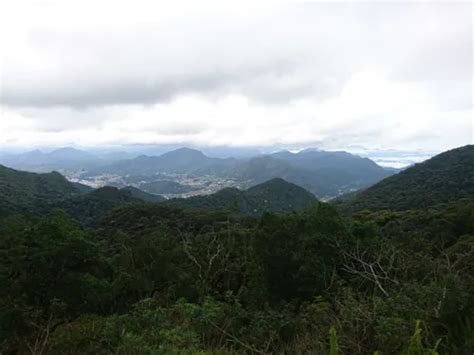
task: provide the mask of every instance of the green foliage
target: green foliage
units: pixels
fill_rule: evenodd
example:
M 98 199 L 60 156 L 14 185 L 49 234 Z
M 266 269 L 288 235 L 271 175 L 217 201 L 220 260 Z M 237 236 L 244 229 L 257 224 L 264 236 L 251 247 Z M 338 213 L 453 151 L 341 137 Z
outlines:
M 330 355 L 339 355 L 339 350 L 337 340 L 337 336 L 335 327 L 331 327 L 329 331 L 330 337 Z
M 405 355 L 438 355 L 436 349 L 439 345 L 440 341 L 438 341 L 433 349 L 427 349 L 423 344 L 422 335 L 422 329 L 420 325 L 420 321 L 417 321 L 415 327 L 414 333 L 410 339 L 409 343 L 406 349 L 403 353 Z
M 128 190 L 120 190 L 114 187 L 110 187 L 106 186 L 98 189 L 86 194 L 72 198 L 62 200 L 61 202 L 57 203 L 55 207 L 66 210 L 69 214 L 76 218 L 85 226 L 91 226 L 101 219 L 108 211 L 121 206 L 134 203 L 139 203 L 142 201 L 135 197 L 138 193 L 133 193 Z
M 238 207 L 238 211 L 244 214 L 258 216 L 267 211 L 283 213 L 309 208 L 313 204 L 317 202 L 316 198 L 312 194 L 298 186 L 287 182 L 282 179 L 273 179 L 266 182 L 243 191 L 235 188 L 229 188 L 223 189 L 216 193 L 211 195 L 190 197 L 190 198 L 170 200 L 168 203 L 192 208 L 221 209 L 225 209 L 231 206 Z
M 0 165 L 0 221 L 5 217 L 17 213 L 24 213 L 41 214 L 48 210 L 51 206 L 65 198 L 77 196 L 81 194 L 80 190 L 75 186 L 67 181 L 63 176 L 56 172 L 45 174 L 38 174 L 19 171 L 4 167 Z
M 348 239 L 348 232 L 338 214 L 331 206 L 324 204 L 318 204 L 311 209 L 300 214 L 294 214 L 282 216 L 267 213 L 261 218 L 258 231 L 256 235 L 254 248 L 269 291 L 269 299 L 288 300 L 296 298 L 306 300 L 323 291 L 328 285 L 337 265 L 339 256 L 338 247 Z
M 451 150 L 438 155 L 422 163 L 416 165 L 383 180 L 379 183 L 358 194 L 353 198 L 343 203 L 342 209 L 347 212 L 358 211 L 368 209 L 373 211 L 385 209 L 402 210 L 424 208 L 438 204 L 466 198 L 474 199 L 474 145 L 468 145 L 463 147 Z
M 121 189 L 121 191 L 124 191 L 129 192 L 132 197 L 143 201 L 152 202 L 158 202 L 166 200 L 163 196 L 148 193 L 141 190 L 132 186 L 128 186 Z
M 287 214 L 265 212 L 258 218 L 235 213 L 237 208 L 243 209 L 242 201 L 224 200 L 222 210 L 190 209 L 168 204 L 134 203 L 125 191 L 109 188 L 69 199 L 77 204 L 63 204 L 66 210 L 81 220 L 76 221 L 60 210 L 36 219 L 17 215 L 4 219 L 0 231 L 0 353 L 101 354 L 215 354 L 258 353 L 371 354 L 378 350 L 381 354 L 463 354 L 472 351 L 474 343 L 474 204 L 465 199 L 424 209 L 398 211 L 365 211 L 343 219 L 334 206 L 316 202 L 308 209 Z M 277 181 L 273 185 L 256 188 L 253 192 L 260 200 L 281 183 Z M 290 197 L 284 195 L 271 201 L 285 201 Z
M 98 245 L 93 235 L 81 230 L 76 221 L 70 219 L 62 211 L 57 211 L 49 218 L 32 225 L 20 218 L 11 218 L 0 235 L 0 285 L 0 333 L 7 339 L 24 339 L 19 346 L 32 346 L 33 338 L 38 339 L 61 323 L 80 314 L 99 310 L 103 302 L 107 299 L 108 285 L 98 253 Z

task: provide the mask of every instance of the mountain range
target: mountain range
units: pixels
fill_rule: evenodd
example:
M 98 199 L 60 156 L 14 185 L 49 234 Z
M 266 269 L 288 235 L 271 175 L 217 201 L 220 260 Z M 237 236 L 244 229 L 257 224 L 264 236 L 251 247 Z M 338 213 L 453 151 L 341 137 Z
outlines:
M 46 153 L 39 150 L 35 150 L 20 154 L 5 154 L 0 157 L 0 164 L 17 169 L 22 170 L 36 172 L 67 171 L 86 170 L 104 163 L 104 160 L 91 153 L 73 148 L 65 147 Z
M 45 212 L 57 208 L 61 208 L 89 223 L 96 221 L 108 210 L 128 203 L 157 202 L 195 208 L 228 209 L 251 215 L 259 215 L 266 210 L 277 212 L 286 212 L 306 208 L 318 200 L 311 190 L 336 188 L 345 182 L 341 176 L 351 175 L 352 187 L 358 182 L 361 186 L 371 178 L 384 176 L 378 166 L 369 160 L 352 156 L 346 153 L 324 153 L 316 151 L 307 151 L 296 154 L 283 152 L 242 161 L 224 174 L 252 182 L 251 187 L 242 190 L 232 187 L 223 188 L 212 194 L 182 198 L 165 199 L 162 195 L 149 193 L 133 186 L 126 186 L 122 188 L 106 187 L 95 189 L 79 183 L 69 181 L 58 172 L 40 174 L 20 171 L 0 166 L 0 216 L 4 217 L 16 213 Z M 384 209 L 399 210 L 422 208 L 465 198 L 474 198 L 474 145 L 469 145 L 442 153 L 422 163 L 417 164 L 395 175 L 390 176 L 361 192 L 351 193 L 337 203 L 343 211 L 378 210 Z M 187 163 L 195 167 L 222 161 L 216 158 L 209 158 L 200 152 L 182 149 L 153 159 L 163 162 L 160 166 L 167 169 L 184 169 Z M 331 178 L 330 171 L 339 176 Z M 346 172 L 340 172 L 345 164 Z M 321 183 L 325 180 L 329 180 L 325 186 Z M 297 180 L 300 184 L 296 184 L 291 181 Z M 305 189 L 309 185 L 313 189 Z
M 97 189 L 92 189 L 87 186 L 70 182 L 63 176 L 57 172 L 47 173 L 35 173 L 19 171 L 0 165 L 0 220 L 15 214 L 24 214 L 32 216 L 47 213 L 55 209 L 63 209 L 86 225 L 91 225 L 100 219 L 110 210 L 127 204 L 149 202 L 157 203 L 162 202 L 185 207 L 213 209 L 223 209 L 234 208 L 234 212 L 252 215 L 260 215 L 263 211 L 286 212 L 307 208 L 318 200 L 309 192 L 300 187 L 280 179 L 274 179 L 248 189 L 244 191 L 234 188 L 226 188 L 214 194 L 183 199 L 167 200 L 159 195 L 150 194 L 132 186 L 128 186 L 120 189 L 108 186 Z
M 228 176 L 248 181 L 253 185 L 274 178 L 278 177 L 299 185 L 307 189 L 321 199 L 326 200 L 347 192 L 357 190 L 372 185 L 393 173 L 379 166 L 369 159 L 360 157 L 344 152 L 327 152 L 311 150 L 306 150 L 298 153 L 293 153 L 286 151 L 255 158 L 239 163 L 226 172 Z
M 219 187 L 250 187 L 274 178 L 281 178 L 304 187 L 321 199 L 326 200 L 345 193 L 367 187 L 396 172 L 392 169 L 385 169 L 367 158 L 363 158 L 346 152 L 329 152 L 310 149 L 295 153 L 283 151 L 266 155 L 256 156 L 250 159 L 220 158 L 209 157 L 200 151 L 188 148 L 182 148 L 157 156 L 141 156 L 131 159 L 120 160 L 109 164 L 94 167 L 81 174 L 82 181 L 94 181 L 105 176 L 120 177 L 111 183 L 121 187 L 132 183 L 146 192 L 175 195 L 196 191 L 196 195 L 217 191 L 206 189 L 207 185 L 218 180 L 222 181 L 225 185 Z M 197 184 L 201 186 L 188 185 L 182 175 L 190 177 L 203 177 L 208 179 Z M 171 185 L 170 180 L 176 183 Z
M 181 148 L 165 153 L 159 156 L 151 156 L 141 155 L 133 159 L 120 160 L 111 164 L 92 169 L 83 175 L 88 177 L 105 174 L 126 175 L 154 175 L 161 172 L 174 173 L 185 173 L 192 174 L 199 170 L 203 171 L 214 166 L 221 167 L 227 167 L 236 160 L 232 158 L 225 159 L 219 158 L 212 158 L 205 155 L 200 151 L 188 148 Z

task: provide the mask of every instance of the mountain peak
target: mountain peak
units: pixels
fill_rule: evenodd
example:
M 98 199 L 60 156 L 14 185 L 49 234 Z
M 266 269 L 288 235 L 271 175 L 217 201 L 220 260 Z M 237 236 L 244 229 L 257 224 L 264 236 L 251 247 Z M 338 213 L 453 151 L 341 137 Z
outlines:
M 291 192 L 292 194 L 296 192 L 299 194 L 304 194 L 312 197 L 310 198 L 316 200 L 313 194 L 306 190 L 302 187 L 287 181 L 285 179 L 277 177 L 278 178 L 273 178 L 262 183 L 252 187 L 247 190 L 248 193 L 254 193 L 257 191 L 264 191 L 270 194 L 274 193 L 275 195 L 279 195 Z
M 167 156 L 200 156 L 205 157 L 204 153 L 201 152 L 201 151 L 191 148 L 185 147 L 181 147 L 183 148 L 176 149 L 163 154 L 162 157 Z
M 195 208 L 223 209 L 227 209 L 234 205 L 237 206 L 241 213 L 253 215 L 260 215 L 265 211 L 270 211 L 282 213 L 308 208 L 318 200 L 310 192 L 299 186 L 288 182 L 280 178 L 274 178 L 263 183 L 242 191 L 235 188 L 226 188 L 210 195 L 199 196 L 170 200 L 169 203 Z
M 298 186 L 294 184 L 289 182 L 282 178 L 278 177 L 274 178 L 255 186 L 279 186 L 277 185 L 284 186 Z
M 297 154 L 303 154 L 313 152 L 320 152 L 322 151 L 317 148 L 313 147 L 309 147 L 309 148 L 304 149 L 298 152 Z
M 62 147 L 57 149 L 56 149 L 52 151 L 52 153 L 61 152 L 83 152 L 75 148 L 71 147 Z
M 66 158 L 81 158 L 96 159 L 98 158 L 94 155 L 88 152 L 71 147 L 64 147 L 57 149 L 50 152 L 49 154 L 51 157 Z

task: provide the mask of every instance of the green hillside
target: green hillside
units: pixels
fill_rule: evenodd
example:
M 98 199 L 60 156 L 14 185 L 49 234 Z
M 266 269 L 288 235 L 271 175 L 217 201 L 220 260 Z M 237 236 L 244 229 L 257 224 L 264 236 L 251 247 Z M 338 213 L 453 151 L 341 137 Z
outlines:
M 86 225 L 96 222 L 109 210 L 125 204 L 143 201 L 152 201 L 156 202 L 165 200 L 162 196 L 152 195 L 132 187 L 128 187 L 121 190 L 111 187 L 106 187 L 95 190 L 87 186 L 70 182 L 63 176 L 56 172 L 41 174 L 18 171 L 0 165 L 0 221 L 9 216 L 20 213 L 32 216 L 37 216 L 48 213 L 55 209 L 63 209 Z
M 54 208 L 63 209 L 69 214 L 81 222 L 82 225 L 88 226 L 97 222 L 109 211 L 120 206 L 128 204 L 141 202 L 142 200 L 133 196 L 132 192 L 128 190 L 123 190 L 113 187 L 106 186 L 98 189 L 86 194 L 72 198 L 63 200 L 54 205 Z
M 152 202 L 158 202 L 167 200 L 163 197 L 164 196 L 149 193 L 132 186 L 128 186 L 120 189 L 121 191 L 125 191 L 130 193 L 132 197 L 145 201 Z
M 260 215 L 265 211 L 270 211 L 282 213 L 302 209 L 308 208 L 318 200 L 311 193 L 296 185 L 279 178 L 276 178 L 243 191 L 235 188 L 226 188 L 210 195 L 198 196 L 182 199 L 172 199 L 168 203 L 194 208 L 219 209 L 229 209 L 252 215 Z
M 0 216 L 14 213 L 46 210 L 49 206 L 62 200 L 68 198 L 81 195 L 81 190 L 60 174 L 56 172 L 41 174 L 32 173 L 14 170 L 0 165 Z
M 474 145 L 469 145 L 442 153 L 424 162 L 415 165 L 397 174 L 387 178 L 357 195 L 343 204 L 343 209 L 347 211 L 356 211 L 365 209 L 374 210 L 386 209 L 401 210 L 423 208 L 437 204 L 457 200 L 463 198 L 474 198 Z

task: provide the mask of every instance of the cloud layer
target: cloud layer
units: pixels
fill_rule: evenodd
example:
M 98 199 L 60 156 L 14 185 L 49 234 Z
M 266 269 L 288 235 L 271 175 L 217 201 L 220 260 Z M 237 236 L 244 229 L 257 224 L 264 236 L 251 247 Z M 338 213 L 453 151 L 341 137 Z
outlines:
M 0 145 L 61 145 L 73 143 L 87 145 L 138 143 L 175 143 L 209 145 L 264 145 L 324 142 L 327 147 L 338 148 L 356 144 L 374 148 L 400 148 L 439 150 L 473 142 L 472 104 L 472 5 L 468 3 L 315 3 L 250 6 L 245 4 L 227 8 L 217 3 L 202 3 L 197 7 L 163 6 L 155 2 L 136 1 L 94 2 L 43 1 L 33 5 L 20 1 L 3 6 L 0 138 Z

